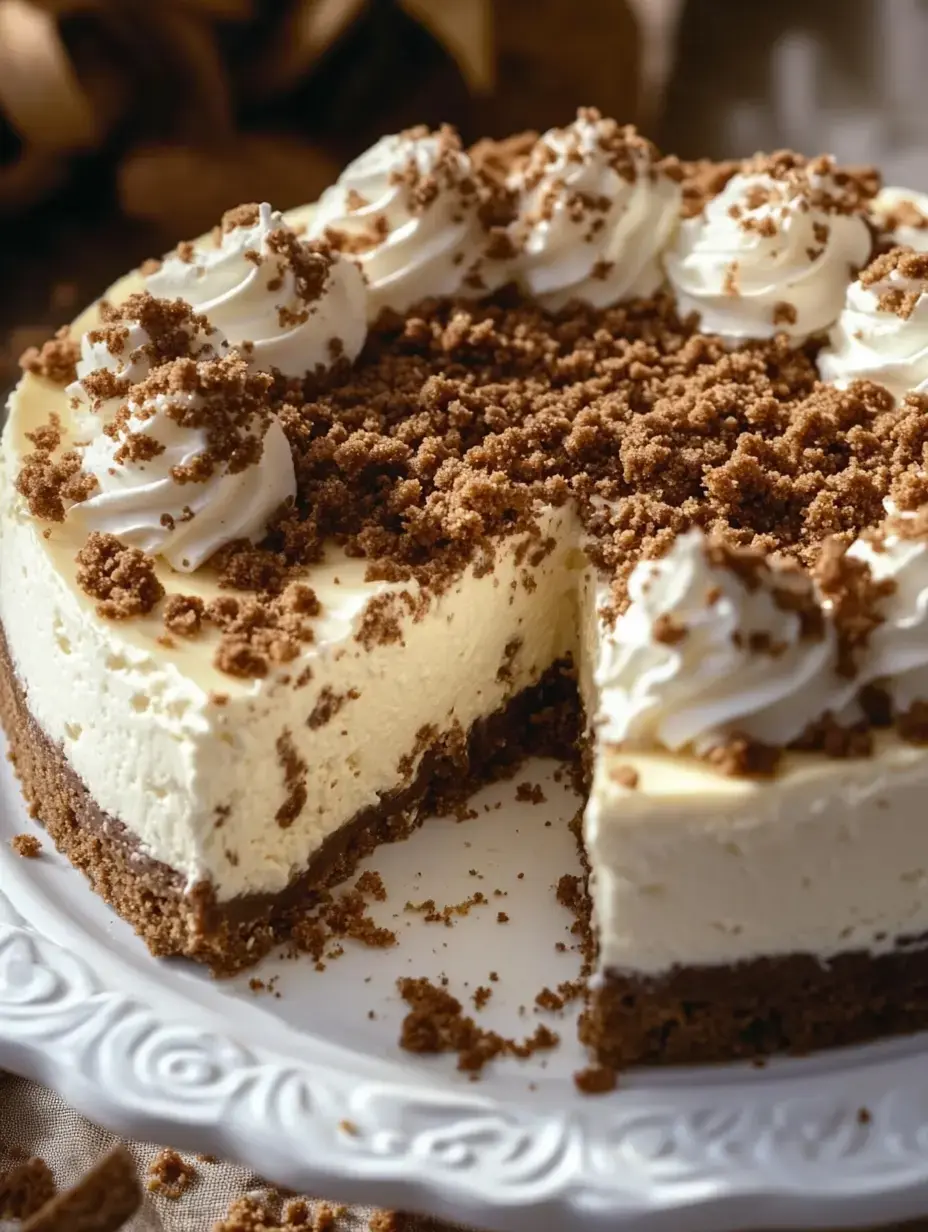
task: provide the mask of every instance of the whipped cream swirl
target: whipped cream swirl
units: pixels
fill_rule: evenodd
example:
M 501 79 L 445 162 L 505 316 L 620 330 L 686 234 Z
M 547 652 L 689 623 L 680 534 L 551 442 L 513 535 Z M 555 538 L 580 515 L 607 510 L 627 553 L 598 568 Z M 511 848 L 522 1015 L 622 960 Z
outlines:
M 851 545 L 846 555 L 866 563 L 875 582 L 892 582 L 891 592 L 880 600 L 879 611 L 882 620 L 870 634 L 859 669 L 858 685 L 878 680 L 890 695 L 897 713 L 907 711 L 915 701 L 928 702 L 928 511 L 922 510 L 917 513 L 898 513 L 891 516 L 873 533 L 862 536 Z
M 144 380 L 154 367 L 177 358 L 220 358 L 228 348 L 226 338 L 205 317 L 196 313 L 182 300 L 165 301 L 144 292 L 134 294 L 118 306 L 102 305 L 100 325 L 86 332 L 81 338 L 81 356 L 77 364 L 77 378 L 66 390 L 69 397 L 90 406 L 97 414 L 118 406 L 118 400 L 131 386 Z
M 796 155 L 780 155 L 746 164 L 706 206 L 700 215 L 683 221 L 664 262 L 681 314 L 699 313 L 702 330 L 736 342 L 770 337 L 782 332 L 799 341 L 832 325 L 841 311 L 848 281 L 870 258 L 872 238 L 849 177 L 837 171 L 831 160 L 823 157 L 807 164 Z
M 419 129 L 384 137 L 344 169 L 337 182 L 323 193 L 309 223 L 309 235 L 326 239 L 360 265 L 367 284 L 369 317 L 374 320 L 385 307 L 402 313 L 421 300 L 464 292 L 481 293 L 494 289 L 488 262 L 482 260 L 487 238 L 479 218 L 479 196 L 473 167 L 452 129 L 435 132 Z
M 97 479 L 96 491 L 68 514 L 89 531 L 109 532 L 127 544 L 164 558 L 179 572 L 193 572 L 218 549 L 234 539 L 260 540 L 273 513 L 297 491 L 290 445 L 278 420 L 266 409 L 270 376 L 250 372 L 244 360 L 235 353 L 219 361 L 180 360 L 154 370 L 144 382 L 134 387 L 116 417 L 82 451 L 82 470 Z
M 910 249 L 898 248 L 879 257 L 848 287 L 844 309 L 829 337 L 829 344 L 818 356 L 818 366 L 821 378 L 844 388 L 854 379 L 868 379 L 887 387 L 898 402 L 910 391 L 923 392 L 928 386 L 928 254 L 917 253 Z
M 880 237 L 891 244 L 909 247 L 918 252 L 928 252 L 928 194 L 917 193 L 899 187 L 886 187 L 879 192 L 871 204 L 871 216 L 877 228 L 884 234 Z
M 660 163 L 656 149 L 631 128 L 603 118 L 594 109 L 583 109 L 570 127 L 550 130 L 540 138 L 524 165 L 509 180 L 517 196 L 519 216 L 513 228 L 518 254 L 515 269 L 517 280 L 545 307 L 555 311 L 574 298 L 602 308 L 628 298 L 652 295 L 665 280 L 659 259 L 670 240 L 678 219 L 682 190 L 672 162 Z
M 842 688 L 834 674 L 836 642 L 832 628 L 825 622 L 807 574 L 773 569 L 757 554 L 728 550 L 696 530 L 680 535 L 664 558 L 637 564 L 628 582 L 629 605 L 605 637 L 596 679 L 601 692 L 600 734 L 606 741 L 704 752 L 734 734 L 779 747 L 800 736 L 812 719 L 827 710 L 830 690 Z
M 146 277 L 147 287 L 155 296 L 181 297 L 224 333 L 230 343 L 240 349 L 255 371 L 280 370 L 285 376 L 299 378 L 319 368 L 329 368 L 338 357 L 353 360 L 363 347 L 367 329 L 364 285 L 356 267 L 325 245 L 303 243 L 279 213 L 266 204 L 241 206 L 226 214 L 211 243 L 183 244 Z

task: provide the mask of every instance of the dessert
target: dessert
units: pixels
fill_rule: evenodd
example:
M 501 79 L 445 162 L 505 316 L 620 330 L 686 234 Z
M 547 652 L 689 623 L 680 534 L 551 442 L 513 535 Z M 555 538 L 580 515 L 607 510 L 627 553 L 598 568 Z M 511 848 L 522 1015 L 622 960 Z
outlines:
M 0 525 L 1 710 L 25 793 L 55 842 L 159 955 L 183 954 L 227 973 L 256 962 L 324 888 L 344 878 L 375 843 L 402 837 L 432 811 L 533 750 L 578 758 L 588 791 L 583 827 L 598 963 L 582 1034 L 602 1064 L 714 1059 L 835 1044 L 928 1024 L 928 852 L 919 807 L 928 779 L 928 487 L 924 326 L 928 265 L 892 231 L 903 223 L 873 174 L 783 152 L 733 165 L 682 164 L 591 110 L 541 138 L 462 149 L 453 132 L 415 130 L 378 142 L 318 203 L 282 217 L 263 204 L 231 210 L 214 233 L 129 276 L 26 363 L 3 438 Z

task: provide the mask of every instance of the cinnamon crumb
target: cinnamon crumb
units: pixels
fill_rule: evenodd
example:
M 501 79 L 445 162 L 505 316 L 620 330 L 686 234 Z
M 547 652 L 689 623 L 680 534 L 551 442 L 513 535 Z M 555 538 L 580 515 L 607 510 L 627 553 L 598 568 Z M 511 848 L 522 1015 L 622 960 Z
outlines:
M 156 576 L 154 560 L 139 549 L 125 546 L 113 535 L 101 532 L 92 532 L 76 558 L 78 566 L 76 582 L 85 593 L 98 600 L 95 612 L 103 618 L 117 620 L 127 619 L 149 613 L 164 596 L 164 588 Z
M 22 858 L 34 859 L 40 857 L 42 850 L 41 841 L 34 835 L 24 833 L 17 835 L 10 841 L 10 845 L 14 852 Z
M 167 1148 L 160 1151 L 149 1165 L 146 1187 L 148 1191 L 172 1200 L 179 1199 L 197 1178 L 197 1170 L 188 1163 L 174 1150 Z

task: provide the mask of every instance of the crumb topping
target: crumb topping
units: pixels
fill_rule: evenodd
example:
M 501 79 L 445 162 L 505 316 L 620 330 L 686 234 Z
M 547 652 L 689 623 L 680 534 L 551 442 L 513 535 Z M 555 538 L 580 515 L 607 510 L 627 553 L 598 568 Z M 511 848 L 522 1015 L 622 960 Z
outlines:
M 171 467 L 170 475 L 177 484 L 204 483 L 220 469 L 230 474 L 238 474 L 261 460 L 264 435 L 270 423 L 268 393 L 273 379 L 267 373 L 252 373 L 243 359 L 234 353 L 221 359 L 198 361 L 191 358 L 179 358 L 153 369 L 145 379 L 132 387 L 131 398 L 101 430 L 120 444 L 114 456 L 115 462 L 144 461 L 163 451 L 163 445 L 146 434 L 131 430 L 133 423 L 153 417 L 155 407 L 182 428 L 203 431 L 207 446 L 187 463 Z
M 14 852 L 22 858 L 35 859 L 41 855 L 42 845 L 40 840 L 36 836 L 24 833 L 14 836 L 10 843 Z
M 453 1052 L 457 1054 L 459 1070 L 477 1075 L 489 1061 L 502 1056 L 526 1058 L 539 1051 L 553 1049 L 559 1042 L 559 1037 L 545 1025 L 539 1025 L 533 1034 L 522 1041 L 504 1037 L 498 1033 L 481 1027 L 465 1012 L 461 1003 L 443 987 L 435 984 L 425 978 L 401 978 L 398 982 L 399 993 L 411 1008 L 403 1023 L 400 1044 L 407 1051 L 424 1054 Z
M 46 521 L 63 522 L 68 504 L 80 502 L 90 497 L 98 486 L 96 478 L 82 472 L 80 455 L 74 449 L 58 453 L 63 437 L 60 419 L 53 413 L 47 424 L 26 435 L 34 449 L 24 457 L 22 466 L 15 482 L 16 489 L 25 499 L 32 516 Z
M 156 1155 L 149 1166 L 146 1187 L 149 1192 L 155 1193 L 172 1200 L 178 1200 L 197 1178 L 196 1169 L 188 1163 L 173 1149 L 165 1148 Z
M 154 560 L 139 549 L 125 545 L 113 535 L 101 532 L 92 532 L 77 557 L 77 583 L 84 592 L 98 601 L 96 611 L 99 616 L 109 619 L 122 620 L 149 613 L 164 596 L 164 588 L 156 576 Z
M 41 347 L 30 347 L 21 356 L 19 362 L 23 371 L 50 381 L 59 385 L 66 386 L 76 379 L 77 373 L 76 365 L 80 357 L 80 346 L 78 341 L 70 336 L 69 327 L 63 326 L 56 333 L 53 338 L 43 343 Z
M 928 290 L 928 255 L 906 247 L 897 247 L 877 256 L 859 275 L 860 283 L 869 288 L 889 280 L 894 273 L 914 286 L 891 285 L 882 289 L 878 299 L 878 306 L 881 311 L 894 314 L 902 320 L 909 320 L 923 294 Z

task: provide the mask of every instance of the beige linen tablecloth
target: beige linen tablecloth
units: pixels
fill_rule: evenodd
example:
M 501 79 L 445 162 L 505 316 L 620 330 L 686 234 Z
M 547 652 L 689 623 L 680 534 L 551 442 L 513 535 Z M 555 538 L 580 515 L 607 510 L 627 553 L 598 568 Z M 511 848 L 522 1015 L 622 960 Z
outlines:
M 76 1183 L 118 1139 L 71 1110 L 57 1094 L 34 1083 L 0 1073 L 0 1176 L 28 1156 L 38 1156 L 50 1166 L 60 1190 Z M 125 1232 L 210 1232 L 225 1216 L 234 1200 L 250 1194 L 273 1210 L 280 1207 L 280 1194 L 245 1168 L 184 1155 L 196 1175 L 178 1199 L 147 1191 L 141 1209 L 125 1227 Z M 311 1203 L 315 1219 L 305 1227 L 310 1232 L 412 1232 L 460 1232 L 446 1224 L 426 1218 L 357 1207 L 340 1211 L 337 1202 L 319 1200 Z M 137 1162 L 142 1185 L 147 1185 L 149 1167 L 159 1154 L 159 1147 L 131 1142 L 126 1144 Z M 330 1223 L 325 1217 L 326 1206 L 335 1214 Z M 550 1232 L 570 1232 L 566 1229 L 554 1229 Z

